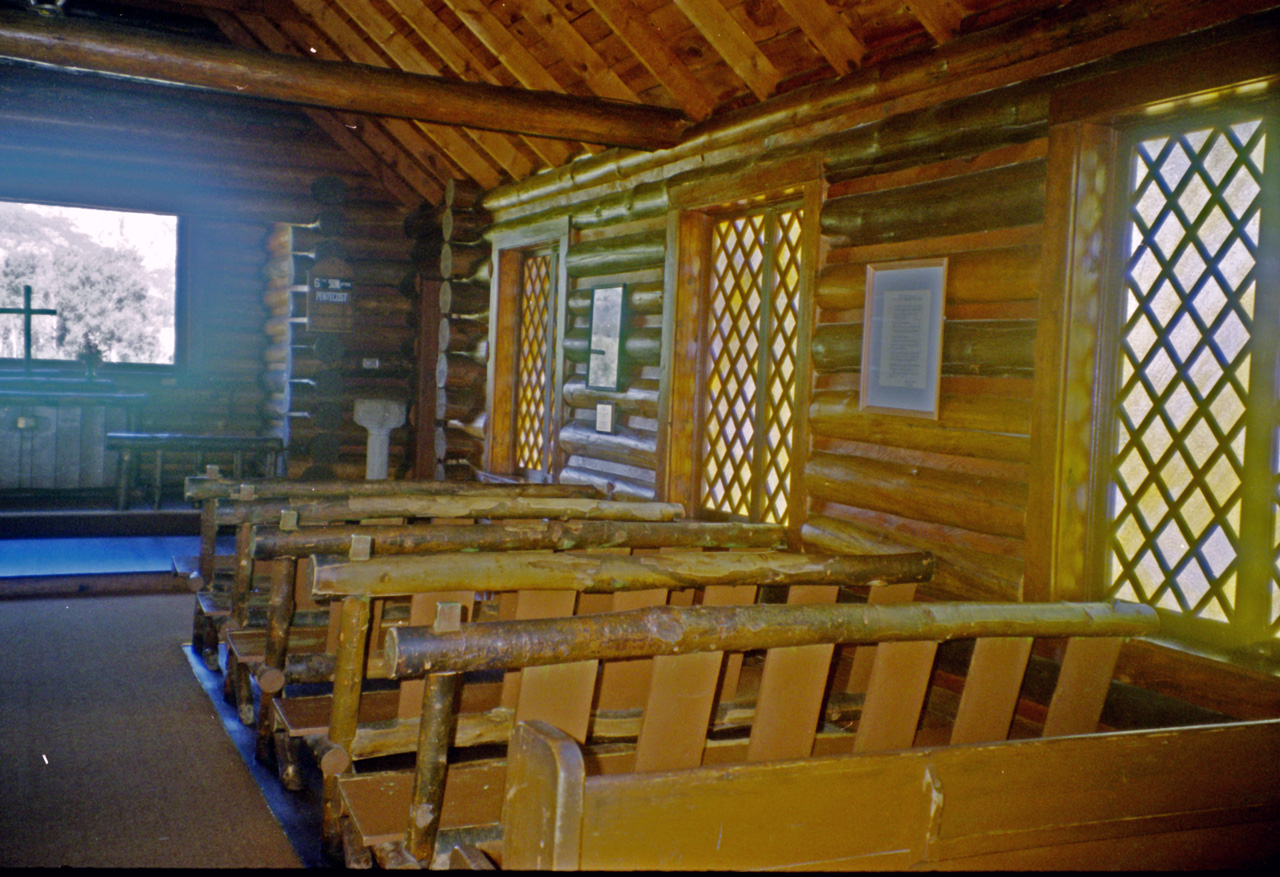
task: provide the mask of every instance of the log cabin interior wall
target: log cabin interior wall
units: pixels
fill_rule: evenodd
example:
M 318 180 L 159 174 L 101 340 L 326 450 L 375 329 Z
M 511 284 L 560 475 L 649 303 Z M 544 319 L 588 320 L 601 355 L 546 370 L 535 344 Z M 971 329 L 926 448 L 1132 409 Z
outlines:
M 1131 91 L 1106 98 L 1130 106 L 1175 98 L 1276 71 L 1230 71 L 1233 42 L 1258 38 L 1259 25 L 1274 33 L 1274 18 L 1132 50 L 1067 70 L 1046 63 L 1038 75 L 929 88 L 925 62 L 886 85 L 852 75 L 840 95 L 814 95 L 735 122 L 724 119 L 674 150 L 644 156 L 607 154 L 491 192 L 485 200 L 498 234 L 559 216 L 570 223 L 562 427 L 556 440 L 564 459 L 560 480 L 608 485 L 627 495 L 664 498 L 666 467 L 698 465 L 679 413 L 671 412 L 664 373 L 677 385 L 690 379 L 687 347 L 664 348 L 663 335 L 690 315 L 675 303 L 685 273 L 706 270 L 681 239 L 676 192 L 719 193 L 728 205 L 738 190 L 767 184 L 771 165 L 816 156 L 822 164 L 821 246 L 813 272 L 812 400 L 799 415 L 797 445 L 810 451 L 799 480 L 809 504 L 791 523 L 810 543 L 928 549 L 939 559 L 931 587 L 936 594 L 967 599 L 1083 598 L 1091 586 L 1045 568 L 1056 543 L 1047 516 L 1054 502 L 1077 502 L 1053 475 L 1057 443 L 1086 441 L 1088 422 L 1060 425 L 1058 381 L 1067 330 L 1057 312 L 1060 250 L 1071 170 L 1051 163 L 1051 105 L 1066 88 L 1078 97 L 1097 87 Z M 936 422 L 859 411 L 858 378 L 867 264 L 936 257 L 948 258 L 940 411 Z M 630 366 L 617 393 L 585 389 L 585 294 L 601 283 L 626 283 L 631 317 L 623 342 Z M 1161 76 L 1192 55 L 1223 60 L 1180 83 Z M 618 405 L 618 427 L 613 434 L 595 432 L 595 405 L 604 400 Z M 1059 563 L 1073 564 L 1086 546 L 1077 542 Z
M 1114 117 L 1185 97 L 1263 99 L 1275 89 L 1280 23 L 1274 2 L 994 2 L 813 5 L 881 24 L 879 54 L 845 56 L 813 26 L 788 30 L 769 50 L 796 61 L 793 82 L 725 42 L 684 88 L 672 86 L 688 68 L 624 71 L 639 86 L 621 91 L 601 54 L 556 52 L 552 14 L 522 22 L 513 4 L 425 2 L 411 23 L 378 4 L 294 0 L 271 22 L 272 3 L 227 12 L 216 3 L 196 4 L 234 45 L 375 65 L 431 69 L 421 46 L 433 39 L 452 75 L 538 89 L 568 80 L 576 91 L 681 107 L 695 122 L 675 147 L 624 149 L 561 140 L 531 108 L 510 137 L 452 122 L 376 118 L 378 100 L 363 105 L 367 116 L 168 91 L 5 65 L 2 196 L 182 212 L 192 237 L 189 366 L 168 384 L 150 382 L 149 429 L 260 432 L 290 426 L 290 476 L 317 466 L 360 478 L 363 436 L 350 422 L 351 389 L 319 386 L 324 375 L 347 387 L 418 387 L 408 430 L 393 435 L 393 470 L 423 477 L 469 477 L 474 466 L 517 477 L 514 378 L 521 343 L 515 305 L 525 258 L 553 251 L 554 299 L 547 312 L 549 362 L 545 464 L 554 480 L 606 486 L 622 496 L 663 499 L 689 487 L 699 455 L 680 396 L 700 349 L 678 346 L 691 316 L 679 296 L 706 276 L 698 217 L 803 198 L 812 253 L 799 268 L 807 327 L 795 338 L 803 399 L 796 405 L 790 528 L 809 544 L 932 550 L 937 557 L 932 596 L 1000 600 L 1087 599 L 1098 596 L 1084 564 L 1090 548 L 1087 495 L 1095 399 L 1097 258 L 1107 168 L 1089 163 L 1111 135 Z M 861 412 L 857 402 L 867 264 L 942 257 L 948 260 L 940 405 L 936 421 Z M 345 183 L 346 261 L 362 290 L 355 345 L 336 353 L 297 322 L 298 253 L 315 254 L 319 204 L 311 184 L 325 176 Z M 623 381 L 615 391 L 586 388 L 590 289 L 614 283 L 626 287 Z M 773 5 L 722 3 L 642 3 L 688 44 L 717 29 L 707 9 L 733 8 L 738 22 Z M 605 56 L 625 56 L 643 32 L 608 14 L 630 4 L 591 2 Z M 595 430 L 598 403 L 616 405 L 615 430 Z M 508 27 L 539 48 L 536 59 L 503 34 Z M 604 116 L 634 138 L 645 123 Z M 385 377 L 364 367 L 368 357 L 394 364 Z M 776 32 L 754 20 L 750 31 L 763 43 Z M 578 67 L 596 72 L 594 92 Z M 1249 701 L 1248 681 L 1231 696 Z M 897 47 L 891 33 L 916 33 Z
M 393 396 L 408 401 L 412 391 L 413 303 L 400 289 L 410 270 L 411 245 L 400 225 L 408 209 L 303 114 L 287 107 L 155 88 L 42 69 L 5 66 L 0 81 L 3 157 L 0 166 L 0 195 L 8 199 L 177 214 L 182 217 L 183 253 L 179 266 L 185 317 L 186 350 L 174 370 L 105 369 L 122 391 L 147 393 L 133 428 L 168 433 L 288 436 L 291 477 L 318 466 L 347 477 L 364 478 L 365 431 L 352 422 L 352 400 L 359 395 Z M 351 333 L 308 333 L 305 321 L 306 272 L 314 261 L 317 242 L 343 258 L 354 271 L 358 306 Z M 407 427 L 393 432 L 391 470 L 403 473 L 413 461 Z M 179 484 L 190 459 L 178 459 L 165 478 Z M 315 226 L 322 215 L 329 219 L 328 235 Z

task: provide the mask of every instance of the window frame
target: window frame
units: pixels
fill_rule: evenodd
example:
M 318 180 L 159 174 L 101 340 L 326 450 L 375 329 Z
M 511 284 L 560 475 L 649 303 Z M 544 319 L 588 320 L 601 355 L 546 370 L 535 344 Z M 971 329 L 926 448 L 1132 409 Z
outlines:
M 708 312 L 710 233 L 714 223 L 726 215 L 783 206 L 802 211 L 795 393 L 787 529 L 798 534 L 808 512 L 802 472 L 809 455 L 808 403 L 812 390 L 810 351 L 814 313 L 813 295 L 819 259 L 819 218 L 826 187 L 819 156 L 808 155 L 769 164 L 757 163 L 749 174 L 702 179 L 669 188 L 666 284 L 663 326 L 663 370 L 660 392 L 658 467 L 656 482 L 663 500 L 682 503 L 691 517 L 707 517 L 701 506 L 702 473 L 701 410 L 705 380 L 705 322 Z
M 484 450 L 484 465 L 487 473 L 538 482 L 555 482 L 563 463 L 557 439 L 563 420 L 564 334 L 567 323 L 567 255 L 570 228 L 568 217 L 564 217 L 531 224 L 527 227 L 495 235 L 490 243 L 494 268 L 490 287 L 489 364 L 486 381 L 487 427 Z M 546 450 L 547 471 L 522 469 L 516 462 L 517 385 L 520 308 L 524 260 L 530 255 L 551 250 L 555 264 L 550 312 L 554 343 L 548 347 L 549 388 L 547 422 L 549 444 Z
M 1254 36 L 1246 35 L 1207 47 L 1196 46 L 1178 59 L 1188 75 L 1175 82 L 1168 75 L 1168 57 L 1078 81 L 1053 93 L 1050 106 L 1046 192 L 1045 245 L 1038 311 L 1037 362 L 1023 600 L 1101 600 L 1106 546 L 1100 539 L 1108 524 L 1105 471 L 1099 476 L 1099 451 L 1111 462 L 1102 424 L 1115 390 L 1104 364 L 1111 328 L 1100 324 L 1108 315 L 1108 278 L 1123 279 L 1114 264 L 1127 221 L 1123 199 L 1127 196 L 1128 158 L 1121 150 L 1121 137 L 1128 128 L 1187 110 L 1271 100 L 1280 86 L 1280 59 L 1272 53 L 1257 53 Z M 1278 254 L 1259 249 L 1258 284 L 1275 286 L 1280 276 Z M 1176 624 L 1166 627 L 1165 638 L 1187 636 Z M 1270 212 L 1275 215 L 1280 193 L 1272 191 Z
M 6 197 L 0 191 L 0 198 L 11 203 L 35 204 L 122 213 L 143 213 L 174 217 L 176 221 L 175 236 L 174 317 L 174 355 L 172 363 L 136 363 L 102 362 L 97 368 L 98 375 L 107 377 L 121 375 L 152 376 L 158 379 L 178 375 L 186 371 L 190 353 L 189 311 L 190 305 L 190 290 L 188 266 L 190 249 L 190 224 L 184 215 L 163 210 L 91 204 L 52 202 Z M 61 377 L 83 373 L 84 365 L 74 357 L 66 359 L 41 359 L 33 356 L 31 364 L 36 373 L 32 379 L 38 381 L 41 376 Z M 0 357 L 0 375 L 16 375 L 26 373 L 22 357 Z
M 1280 183 L 1258 193 L 1262 216 L 1254 272 L 1257 287 L 1249 339 L 1249 390 L 1244 417 L 1240 510 L 1233 617 L 1226 623 L 1156 606 L 1164 633 L 1171 638 L 1220 647 L 1236 647 L 1270 639 L 1271 566 L 1275 548 L 1274 522 L 1278 423 L 1276 418 L 1277 348 L 1280 344 L 1280 290 L 1273 265 L 1267 266 L 1265 254 L 1280 249 Z M 1120 346 L 1126 291 L 1125 268 L 1131 223 L 1128 217 L 1134 147 L 1143 140 L 1212 125 L 1223 125 L 1252 116 L 1265 116 L 1268 126 L 1264 165 L 1264 183 L 1280 181 L 1280 99 L 1224 103 L 1205 110 L 1189 110 L 1155 120 L 1132 118 L 1116 121 L 1112 172 L 1116 181 L 1108 209 L 1113 219 L 1110 265 L 1102 293 L 1097 391 L 1098 418 L 1091 470 L 1093 477 L 1089 543 L 1096 556 L 1089 560 L 1097 572 L 1096 597 L 1105 599 L 1110 588 L 1108 572 L 1112 529 L 1112 470 L 1119 420 L 1114 408 L 1119 387 Z

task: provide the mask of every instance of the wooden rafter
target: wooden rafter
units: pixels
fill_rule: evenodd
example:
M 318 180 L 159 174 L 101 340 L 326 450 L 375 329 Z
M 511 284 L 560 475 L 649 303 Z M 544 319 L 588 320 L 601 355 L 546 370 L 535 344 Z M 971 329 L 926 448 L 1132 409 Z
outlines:
M 323 0 L 294 0 L 295 4 L 310 18 L 314 26 L 330 40 L 348 60 L 373 66 L 385 66 L 386 64 L 365 38 L 369 33 L 361 20 L 370 18 L 363 8 L 346 0 L 334 0 L 335 5 L 351 18 L 352 24 L 335 14 L 335 9 Z M 420 131 L 430 149 L 448 157 L 463 174 L 469 176 L 487 188 L 497 184 L 501 178 L 488 157 L 480 153 L 475 143 L 461 131 L 453 127 L 416 121 L 410 124 Z M 395 40 L 382 40 L 370 35 L 373 41 L 395 62 L 404 65 L 405 54 Z M 354 10 L 358 16 L 350 15 Z
M 422 199 L 435 202 L 443 196 L 443 188 L 441 182 L 413 164 L 409 156 L 401 153 L 391 157 L 373 146 L 365 135 L 352 130 L 339 114 L 331 111 L 301 108 L 304 113 L 342 149 L 375 177 L 391 193 L 403 203 L 412 206 Z M 208 10 L 208 16 L 228 38 L 238 45 L 247 47 L 261 44 L 270 50 L 283 53 L 296 51 L 285 37 L 264 18 L 254 15 L 235 15 L 217 10 Z
M 756 96 L 761 101 L 768 99 L 773 93 L 781 77 L 780 73 L 718 0 L 672 0 L 676 5 Z
M 565 90 L 487 7 L 481 0 L 445 0 L 445 4 L 455 13 L 462 22 L 519 82 L 527 88 L 560 92 Z
M 699 120 L 710 115 L 715 105 L 715 99 L 672 50 L 664 39 L 647 22 L 642 11 L 630 0 L 587 0 L 591 5 L 688 115 Z
M 423 127 L 430 138 L 458 163 L 464 173 L 487 188 L 495 185 L 502 175 L 492 170 L 494 166 L 515 178 L 529 170 L 527 159 L 508 168 L 501 160 L 514 158 L 509 141 L 499 133 L 467 129 L 455 130 L 439 126 Z M 335 0 L 357 26 L 401 68 L 410 72 L 440 75 L 440 69 L 396 31 L 395 26 L 371 5 L 350 0 Z M 302 8 L 317 6 L 316 0 L 294 0 Z M 354 60 L 364 60 L 351 54 L 344 46 L 344 50 Z M 472 145 L 483 152 L 477 152 Z
M 499 85 L 496 79 L 484 65 L 427 6 L 416 0 L 388 0 L 389 4 L 457 76 L 465 80 L 483 82 L 493 85 Z M 525 138 L 526 145 L 550 167 L 556 167 L 568 160 L 572 153 L 565 143 L 546 138 Z M 515 174 L 518 180 L 527 174 Z
M 792 18 L 818 50 L 841 75 L 847 74 L 860 63 L 866 52 L 866 47 L 825 0 L 778 0 L 779 4 Z
M 683 115 L 663 108 L 547 92 L 531 92 L 460 82 L 369 65 L 327 62 L 244 50 L 193 39 L 153 35 L 135 29 L 0 10 L 0 57 L 128 78 L 200 88 L 239 96 L 280 100 L 310 106 L 469 127 L 647 149 L 670 147 L 682 136 L 687 123 Z
M 947 43 L 957 35 L 966 10 L 958 0 L 908 0 L 905 5 L 914 16 L 939 45 Z

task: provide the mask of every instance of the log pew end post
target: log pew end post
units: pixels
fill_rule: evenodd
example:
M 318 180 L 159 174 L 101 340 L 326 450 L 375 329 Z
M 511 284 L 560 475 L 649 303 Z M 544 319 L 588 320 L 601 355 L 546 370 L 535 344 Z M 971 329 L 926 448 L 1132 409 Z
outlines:
M 427 673 L 419 729 L 418 750 L 405 846 L 412 859 L 429 865 L 433 861 L 443 802 L 448 760 L 448 752 L 456 718 L 454 708 L 459 676 L 457 672 Z M 437 616 L 431 631 L 436 634 L 461 630 L 461 605 L 457 603 L 442 603 L 437 605 Z

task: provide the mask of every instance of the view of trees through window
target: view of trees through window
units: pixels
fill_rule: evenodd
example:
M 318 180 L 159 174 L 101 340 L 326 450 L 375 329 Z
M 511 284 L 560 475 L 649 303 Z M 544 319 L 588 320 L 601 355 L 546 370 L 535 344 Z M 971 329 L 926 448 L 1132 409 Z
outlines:
M 25 351 L 24 287 L 31 287 L 31 355 L 35 361 L 76 360 L 87 347 L 96 347 L 106 363 L 174 364 L 175 358 L 175 330 L 177 218 L 173 216 L 61 207 L 0 201 L 0 310 L 0 359 L 23 359 Z

